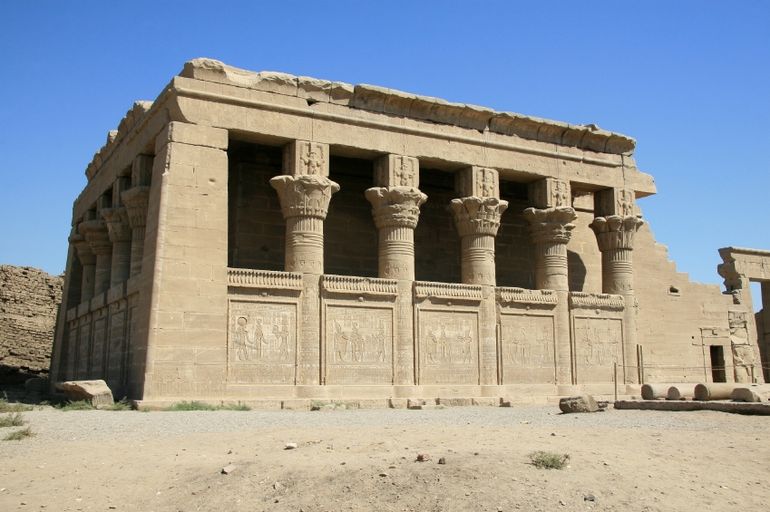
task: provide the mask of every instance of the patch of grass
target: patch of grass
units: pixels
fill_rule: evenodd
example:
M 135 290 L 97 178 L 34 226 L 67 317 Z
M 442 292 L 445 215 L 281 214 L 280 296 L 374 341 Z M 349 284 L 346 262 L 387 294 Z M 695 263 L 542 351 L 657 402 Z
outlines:
M 10 403 L 4 398 L 0 398 L 0 413 L 4 413 L 25 412 L 33 410 L 33 407 L 25 404 L 15 403 Z
M 133 409 L 131 404 L 127 399 L 122 399 L 121 401 L 115 402 L 110 406 L 105 408 L 105 410 L 116 411 L 128 411 Z
M 251 410 L 249 406 L 240 403 L 234 404 L 213 405 L 198 401 L 184 401 L 175 403 L 166 409 L 168 411 L 211 411 L 222 410 L 245 411 Z
M 8 427 L 21 426 L 25 423 L 22 415 L 18 412 L 14 412 L 0 418 L 0 428 Z
M 561 470 L 566 466 L 570 458 L 569 454 L 561 454 L 552 452 L 540 451 L 536 451 L 529 454 L 530 462 L 532 465 L 539 469 L 556 469 Z
M 95 408 L 89 402 L 84 400 L 78 401 L 69 401 L 63 402 L 54 406 L 60 410 L 65 411 L 93 410 Z
M 7 435 L 2 439 L 5 441 L 19 441 L 25 438 L 30 437 L 34 435 L 29 426 L 27 428 L 13 432 Z

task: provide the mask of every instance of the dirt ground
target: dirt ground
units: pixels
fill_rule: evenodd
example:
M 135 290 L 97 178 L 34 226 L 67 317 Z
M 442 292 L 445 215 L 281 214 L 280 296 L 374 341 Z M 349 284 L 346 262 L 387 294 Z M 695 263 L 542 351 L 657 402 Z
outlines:
M 130 412 L 40 410 L 23 414 L 36 435 L 20 441 L 0 441 L 0 510 L 107 511 L 333 511 L 356 510 L 409 511 L 562 511 L 654 511 L 767 510 L 770 502 L 770 418 L 704 411 L 687 413 L 610 410 L 596 414 L 560 415 L 556 406 L 502 409 L 477 407 L 427 411 L 233 412 Z M 530 464 L 528 455 L 537 449 L 569 454 L 569 466 L 562 470 L 539 470 Z M 417 453 L 429 453 L 431 461 L 416 462 Z M 220 471 L 229 464 L 236 466 L 229 475 Z M 297 449 L 285 450 L 286 442 L 297 442 Z M 13 429 L 2 428 L 1 436 Z

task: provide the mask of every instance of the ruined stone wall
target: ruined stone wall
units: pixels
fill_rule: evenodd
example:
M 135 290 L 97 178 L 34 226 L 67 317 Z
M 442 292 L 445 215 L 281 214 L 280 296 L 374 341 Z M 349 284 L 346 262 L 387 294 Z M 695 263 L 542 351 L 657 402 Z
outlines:
M 36 268 L 1 265 L 0 270 L 0 383 L 18 382 L 30 376 L 47 374 L 49 369 L 51 349 L 53 343 L 56 314 L 61 301 L 63 280 L 61 276 L 52 276 Z
M 709 345 L 722 346 L 727 367 L 727 381 L 733 381 L 732 358 L 728 317 L 728 309 L 734 309 L 731 296 L 722 294 L 721 286 L 691 282 L 687 274 L 677 271 L 675 263 L 669 260 L 667 248 L 656 242 L 649 225 L 645 224 L 638 232 L 634 252 L 634 263 L 636 295 L 638 302 L 638 343 L 642 346 L 645 368 L 646 382 L 689 381 L 711 381 Z

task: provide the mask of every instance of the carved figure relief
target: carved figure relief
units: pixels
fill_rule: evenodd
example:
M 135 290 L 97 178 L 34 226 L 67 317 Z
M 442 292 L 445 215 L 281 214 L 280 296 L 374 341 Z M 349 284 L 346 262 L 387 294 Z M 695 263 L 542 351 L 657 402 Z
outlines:
M 548 316 L 517 314 L 506 314 L 501 316 L 501 349 L 504 383 L 528 382 L 532 381 L 543 382 L 552 382 L 554 365 L 554 335 L 553 318 Z
M 625 189 L 621 189 L 617 191 L 616 210 L 620 216 L 631 216 L 635 215 L 635 194 L 633 190 Z
M 622 331 L 622 323 L 621 319 L 596 318 L 575 318 L 574 327 L 576 363 L 579 368 L 578 373 L 578 379 L 582 382 L 610 381 L 612 376 L 608 369 L 612 367 L 613 363 L 621 361 Z
M 327 309 L 326 330 L 326 346 L 327 384 L 341 383 L 387 384 L 392 382 L 393 311 L 389 308 L 376 308 L 329 305 Z
M 756 364 L 756 355 L 754 349 L 749 340 L 747 315 L 745 312 L 731 311 L 728 313 L 731 347 L 733 356 L 735 381 L 741 383 L 747 383 L 752 382 L 753 378 L 754 367 Z
M 296 306 L 292 304 L 261 303 L 244 301 L 232 301 L 230 307 L 228 362 L 231 380 L 244 383 L 292 383 L 295 352 Z
M 421 311 L 419 324 L 421 361 L 421 384 L 478 383 L 478 318 L 475 312 L 457 312 Z

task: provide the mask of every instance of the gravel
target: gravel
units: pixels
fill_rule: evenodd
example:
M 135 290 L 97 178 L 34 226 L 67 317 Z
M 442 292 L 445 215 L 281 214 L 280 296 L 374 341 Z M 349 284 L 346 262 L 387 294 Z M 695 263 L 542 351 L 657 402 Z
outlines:
M 24 413 L 39 442 L 95 441 L 99 440 L 165 438 L 188 434 L 247 431 L 251 430 L 300 428 L 425 427 L 447 428 L 458 427 L 480 427 L 551 428 L 557 431 L 561 427 L 592 429 L 596 428 L 706 431 L 719 428 L 764 435 L 767 423 L 756 418 L 710 411 L 672 412 L 609 409 L 604 412 L 585 414 L 561 414 L 556 406 L 523 406 L 510 408 L 480 407 L 453 407 L 441 410 L 407 410 L 399 409 L 318 411 L 314 412 L 290 411 L 194 411 L 172 412 L 102 411 L 62 411 L 48 407 Z

